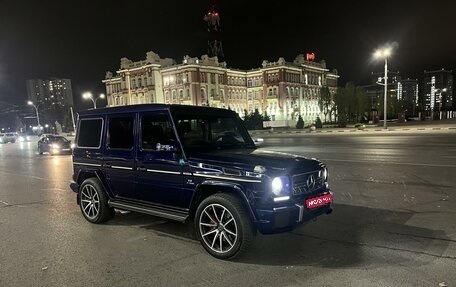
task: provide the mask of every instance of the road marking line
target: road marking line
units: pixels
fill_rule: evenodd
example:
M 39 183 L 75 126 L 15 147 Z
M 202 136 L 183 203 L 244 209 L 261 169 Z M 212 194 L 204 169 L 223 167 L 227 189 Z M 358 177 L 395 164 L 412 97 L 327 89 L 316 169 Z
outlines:
M 319 158 L 319 160 L 324 161 L 344 162 L 359 163 L 372 163 L 381 164 L 400 165 L 405 165 L 418 166 L 437 167 L 441 167 L 456 168 L 456 165 L 436 164 L 415 163 L 399 162 L 380 162 L 376 161 L 358 160 L 341 160 L 337 159 Z

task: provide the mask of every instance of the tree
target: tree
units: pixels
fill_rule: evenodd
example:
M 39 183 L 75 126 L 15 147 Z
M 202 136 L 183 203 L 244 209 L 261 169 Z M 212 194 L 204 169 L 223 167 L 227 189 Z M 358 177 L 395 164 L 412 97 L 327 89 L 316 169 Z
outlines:
M 259 113 L 258 109 L 254 109 L 256 110 L 252 113 L 251 114 L 247 114 L 247 110 L 244 110 L 245 115 L 244 120 L 245 126 L 250 130 L 256 130 L 263 129 L 263 116 Z
M 297 129 L 302 129 L 304 127 L 304 123 L 303 119 L 301 115 L 299 115 L 298 120 L 296 126 Z
M 337 91 L 334 98 L 335 102 L 335 111 L 339 127 L 344 127 L 346 126 L 347 112 L 347 103 L 345 99 L 345 88 L 340 87 Z
M 343 88 L 339 88 L 334 98 L 339 126 L 344 127 L 348 123 L 354 123 L 359 122 L 364 115 L 369 105 L 368 103 L 368 99 L 363 89 L 354 85 L 354 84 L 350 82 Z
M 325 117 L 325 123 L 327 120 L 327 116 L 331 109 L 332 103 L 332 97 L 330 91 L 328 87 L 322 87 L 320 90 L 320 92 L 318 100 L 318 104 L 320 109 L 323 113 Z

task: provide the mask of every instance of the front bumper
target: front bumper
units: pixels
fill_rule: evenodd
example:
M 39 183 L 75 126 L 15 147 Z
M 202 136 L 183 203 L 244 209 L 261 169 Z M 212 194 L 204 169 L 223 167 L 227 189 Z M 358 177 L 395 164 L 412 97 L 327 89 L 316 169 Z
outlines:
M 270 208 L 256 208 L 257 217 L 256 226 L 261 233 L 266 234 L 270 234 L 291 231 L 299 225 L 315 218 L 321 215 L 331 213 L 333 209 L 333 204 L 331 203 L 312 209 L 308 209 L 305 205 L 305 199 L 298 197 L 283 205 Z M 329 190 L 318 195 L 330 193 L 332 194 Z

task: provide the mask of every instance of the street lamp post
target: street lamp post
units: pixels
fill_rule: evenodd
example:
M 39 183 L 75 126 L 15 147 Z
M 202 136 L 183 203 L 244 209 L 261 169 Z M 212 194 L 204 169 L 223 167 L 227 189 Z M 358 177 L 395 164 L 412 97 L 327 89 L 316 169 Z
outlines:
M 384 129 L 387 129 L 387 122 L 386 124 L 387 118 L 387 78 L 388 80 L 387 72 L 387 68 L 388 64 L 387 59 L 391 54 L 391 49 L 389 48 L 384 48 L 386 49 L 381 49 L 376 51 L 374 55 L 375 58 L 383 58 L 384 60 L 384 87 Z
M 37 121 L 38 127 L 38 135 L 41 131 L 40 121 L 39 118 L 39 114 L 37 106 L 31 101 L 28 101 L 27 104 L 33 106 L 35 108 Z
M 98 99 L 104 99 L 105 97 L 105 95 L 103 93 L 98 96 L 98 97 L 94 99 L 92 93 L 88 92 L 86 92 L 82 95 L 84 99 L 88 99 L 92 100 L 94 108 L 95 109 L 97 108 L 96 103 Z

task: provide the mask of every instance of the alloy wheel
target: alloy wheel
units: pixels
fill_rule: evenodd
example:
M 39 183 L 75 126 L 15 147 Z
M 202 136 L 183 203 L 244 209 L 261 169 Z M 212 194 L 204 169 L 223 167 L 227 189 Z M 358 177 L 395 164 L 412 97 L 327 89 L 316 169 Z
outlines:
M 81 200 L 82 212 L 83 210 L 85 216 L 92 220 L 93 220 L 98 216 L 100 208 L 100 202 L 98 194 L 94 186 L 87 184 L 82 188 L 81 193 Z
M 229 210 L 221 205 L 216 203 L 207 205 L 201 213 L 199 220 L 199 226 L 201 237 L 208 248 L 217 253 L 221 254 L 229 252 L 235 245 L 238 238 L 238 227 L 235 219 Z

